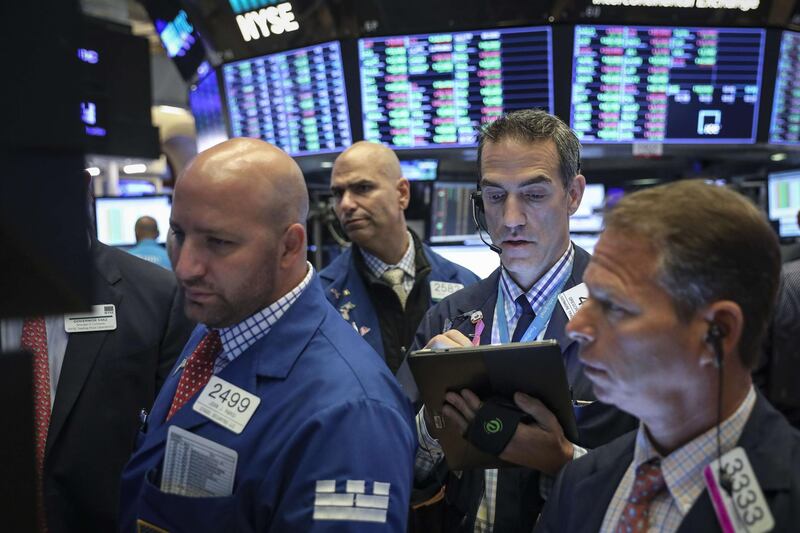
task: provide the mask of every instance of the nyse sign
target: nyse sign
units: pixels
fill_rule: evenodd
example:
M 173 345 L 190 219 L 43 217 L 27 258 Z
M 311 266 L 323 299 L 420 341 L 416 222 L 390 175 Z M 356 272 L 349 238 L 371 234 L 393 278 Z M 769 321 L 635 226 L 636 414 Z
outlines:
M 285 32 L 291 32 L 299 29 L 299 25 L 295 18 L 290 2 L 284 2 L 279 4 L 263 8 L 257 11 L 253 11 L 235 16 L 236 20 L 244 40 L 246 42 L 273 35 L 279 35 Z

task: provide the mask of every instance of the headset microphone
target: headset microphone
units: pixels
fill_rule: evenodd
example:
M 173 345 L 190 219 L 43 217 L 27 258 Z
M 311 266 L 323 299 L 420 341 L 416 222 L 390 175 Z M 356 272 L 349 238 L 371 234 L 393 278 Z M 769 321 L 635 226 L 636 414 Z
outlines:
M 482 196 L 482 191 L 479 189 L 469 194 L 472 201 L 472 212 L 473 220 L 478 229 L 479 239 L 493 251 L 499 255 L 502 254 L 502 249 L 498 246 L 486 240 L 483 235 L 484 232 L 489 233 L 486 225 L 484 211 L 484 206 Z

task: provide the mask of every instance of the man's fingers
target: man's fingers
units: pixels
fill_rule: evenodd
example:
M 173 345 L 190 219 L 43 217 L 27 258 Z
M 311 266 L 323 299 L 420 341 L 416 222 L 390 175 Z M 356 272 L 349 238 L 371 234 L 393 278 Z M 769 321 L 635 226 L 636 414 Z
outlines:
M 457 330 L 451 329 L 444 333 L 435 336 L 429 340 L 425 347 L 426 348 L 449 348 L 467 346 L 472 346 L 470 339 Z
M 532 416 L 538 425 L 547 430 L 561 429 L 560 424 L 554 414 L 539 400 L 521 392 L 517 392 L 514 396 L 514 400 L 517 406 L 526 413 Z
M 461 414 L 458 410 L 449 404 L 445 404 L 442 409 L 442 413 L 446 419 L 446 423 L 450 425 L 455 425 L 458 429 L 459 433 L 463 435 L 466 431 L 468 426 L 468 422 Z
M 461 392 L 461 396 L 469 407 L 473 412 L 477 411 L 482 405 L 480 398 L 476 395 L 469 389 L 463 389 Z
M 472 346 L 472 341 L 466 336 L 461 332 L 455 329 L 451 329 L 446 331 L 443 335 L 455 343 L 459 346 Z

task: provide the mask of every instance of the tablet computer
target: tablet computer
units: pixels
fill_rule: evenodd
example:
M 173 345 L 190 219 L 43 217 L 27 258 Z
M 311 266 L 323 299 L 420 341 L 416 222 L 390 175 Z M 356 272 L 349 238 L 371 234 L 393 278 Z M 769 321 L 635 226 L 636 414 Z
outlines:
M 468 388 L 481 398 L 500 397 L 513 403 L 513 394 L 518 391 L 539 399 L 558 418 L 567 439 L 576 443 L 578 434 L 562 355 L 558 343 L 553 340 L 533 342 L 419 350 L 411 353 L 408 362 L 433 426 L 428 428 L 432 436 L 438 439 L 444 451 L 448 467 L 452 470 L 514 466 L 478 449 L 463 438 L 457 426 L 448 424 L 442 413 L 445 393 Z

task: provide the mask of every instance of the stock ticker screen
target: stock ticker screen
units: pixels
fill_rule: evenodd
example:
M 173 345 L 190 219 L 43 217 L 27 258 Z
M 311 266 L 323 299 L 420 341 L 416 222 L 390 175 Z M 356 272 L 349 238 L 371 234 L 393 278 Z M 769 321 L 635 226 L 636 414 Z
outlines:
M 793 144 L 800 143 L 800 33 L 785 31 L 782 34 L 777 70 L 769 137 L 770 143 Z
M 278 146 L 293 156 L 332 152 L 348 147 L 352 142 L 340 46 L 337 41 L 268 55 L 223 65 L 223 73 L 232 135 L 260 138 Z
M 579 26 L 575 28 L 571 125 L 583 143 L 621 143 L 644 142 L 675 143 L 753 143 L 755 139 L 765 36 L 764 29 L 664 27 L 610 26 Z
M 551 29 L 547 27 L 523 28 L 359 39 L 362 116 L 365 140 L 384 143 L 395 149 L 474 146 L 476 130 L 483 123 L 494 120 L 505 112 L 525 108 L 541 108 L 552 112 L 552 74 Z

